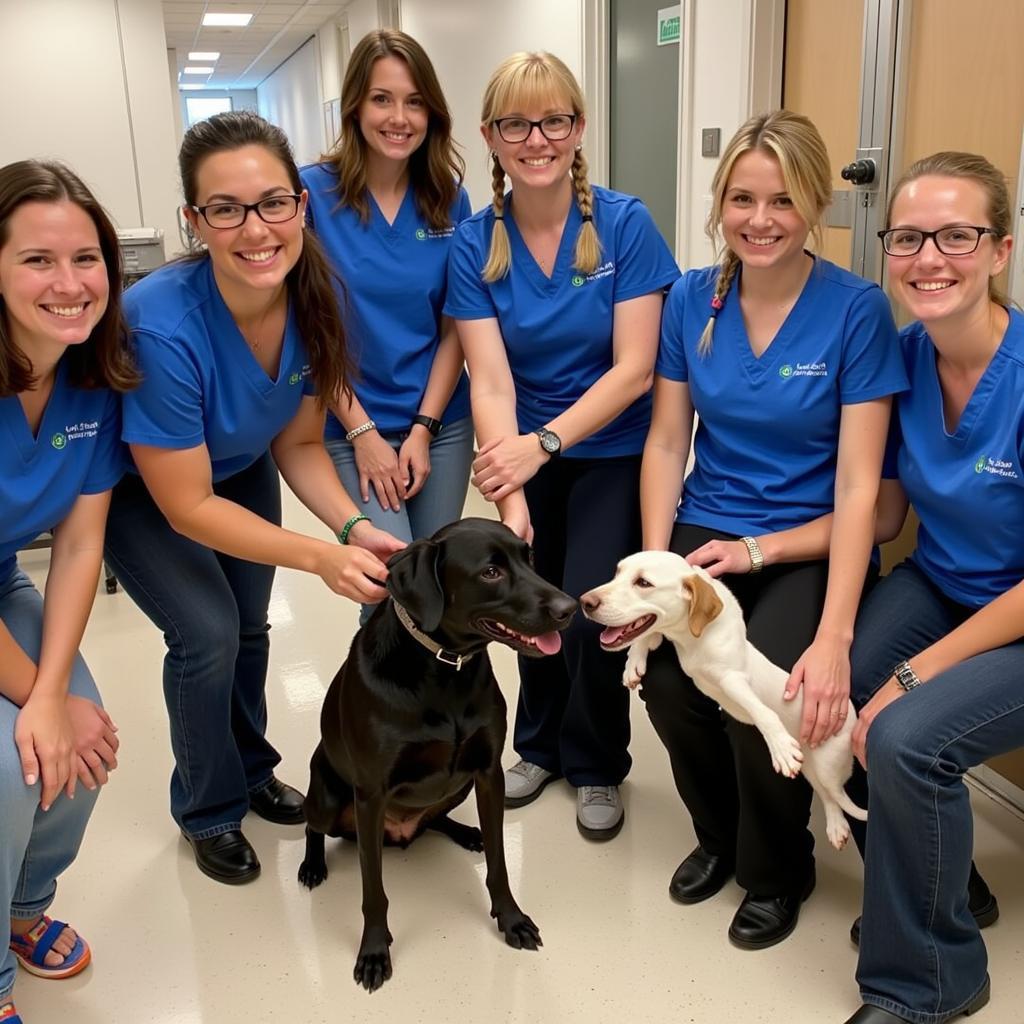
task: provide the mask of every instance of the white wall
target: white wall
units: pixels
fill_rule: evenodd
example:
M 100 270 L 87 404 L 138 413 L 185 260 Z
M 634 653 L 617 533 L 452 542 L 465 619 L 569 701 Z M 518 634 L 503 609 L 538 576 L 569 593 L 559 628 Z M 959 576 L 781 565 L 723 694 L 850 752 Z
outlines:
M 283 128 L 289 136 L 297 161 L 300 165 L 316 161 L 326 147 L 321 89 L 320 64 L 315 36 L 309 40 L 257 87 L 258 112 L 269 121 Z
M 402 29 L 420 41 L 434 64 L 453 114 L 455 139 L 462 145 L 467 167 L 466 185 L 475 211 L 490 201 L 491 179 L 486 147 L 479 133 L 480 106 L 486 81 L 501 60 L 519 50 L 547 50 L 558 56 L 582 79 L 583 45 L 580 0 L 518 0 L 513 4 L 498 0 L 478 0 L 469 4 L 463 0 L 403 0 L 401 12 Z M 352 44 L 358 40 L 349 7 L 348 12 Z M 365 5 L 369 0 L 361 0 L 352 7 Z
M 350 47 L 353 48 L 367 33 L 380 27 L 378 7 L 378 0 L 353 0 L 345 9 L 349 32 Z M 406 9 L 410 4 L 403 3 L 402 17 L 403 27 L 406 31 L 411 31 L 406 27 Z M 423 0 L 427 7 L 432 6 L 433 0 Z M 441 7 L 446 0 L 438 0 L 437 6 Z M 462 6 L 475 6 L 475 3 L 467 3 Z
M 0 164 L 31 157 L 49 157 L 64 160 L 90 185 L 119 227 L 148 226 L 163 229 L 168 255 L 178 248 L 176 214 L 179 194 L 171 91 L 167 71 L 166 43 L 160 0 L 134 0 L 129 4 L 106 0 L 5 0 L 0 3 L 0 98 Z
M 744 41 L 750 14 L 750 0 L 716 0 L 712 3 L 684 0 L 682 7 L 682 30 L 680 126 L 680 190 L 677 200 L 677 257 L 683 269 L 713 263 L 713 248 L 704 234 L 704 224 L 710 208 L 711 181 L 719 160 L 701 156 L 701 129 L 720 127 L 722 150 L 742 122 L 749 116 L 746 69 L 749 65 L 749 48 Z

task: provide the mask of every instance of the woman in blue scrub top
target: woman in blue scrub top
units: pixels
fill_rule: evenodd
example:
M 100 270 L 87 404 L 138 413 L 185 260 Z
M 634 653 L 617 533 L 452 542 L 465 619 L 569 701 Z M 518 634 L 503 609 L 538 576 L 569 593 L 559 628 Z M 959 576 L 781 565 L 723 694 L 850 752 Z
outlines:
M 364 603 L 383 598 L 384 558 L 404 545 L 365 520 L 340 484 L 323 444 L 324 402 L 346 387 L 344 334 L 331 271 L 316 241 L 303 228 L 306 197 L 284 132 L 250 112 L 233 112 L 196 124 L 186 134 L 179 157 L 188 223 L 206 252 L 159 269 L 128 291 L 124 304 L 144 382 L 125 404 L 123 434 L 138 468 L 114 492 L 107 541 L 107 559 L 127 591 L 165 635 L 164 684 L 175 764 L 171 782 L 171 811 L 204 873 L 226 884 L 249 882 L 259 874 L 259 860 L 240 828 L 247 810 L 281 824 L 301 824 L 303 795 L 273 776 L 281 757 L 266 738 L 267 712 L 265 690 L 269 645 L 267 611 L 276 565 L 317 573 L 333 591 Z M 279 472 L 302 502 L 339 536 L 340 545 L 282 529 Z
M 69 926 L 44 914 L 55 896 L 56 878 L 74 861 L 101 786 L 117 763 L 117 730 L 102 707 L 96 686 L 78 650 L 97 587 L 110 490 L 123 473 L 118 392 L 135 385 L 120 309 L 120 269 L 117 236 L 105 213 L 79 178 L 59 164 L 23 160 L 0 168 L 0 823 L 0 924 L 0 1020 L 21 1024 L 11 1001 L 17 961 L 37 975 L 57 979 L 75 975 L 90 963 L 90 947 Z M 54 532 L 45 600 L 18 566 L 15 552 L 46 530 Z
M 880 289 L 804 249 L 831 198 L 831 167 L 817 129 L 804 116 L 778 111 L 748 120 L 729 143 L 714 177 L 708 236 L 725 244 L 720 264 L 683 275 L 666 302 L 655 386 L 653 421 L 643 454 L 642 501 L 645 549 L 671 549 L 725 581 L 740 600 L 752 644 L 790 674 L 785 693 L 791 699 L 803 688 L 802 737 L 814 745 L 841 729 L 848 705 L 853 624 L 872 553 L 874 512 L 892 395 L 907 387 L 889 304 Z M 763 949 L 788 937 L 815 882 L 809 819 L 811 789 L 802 777 L 794 781 L 774 772 L 766 745 L 755 728 L 729 719 L 683 675 L 673 652 L 661 648 L 649 661 L 642 692 L 652 723 L 669 752 L 675 784 L 693 820 L 698 846 L 677 868 L 668 887 L 676 901 L 695 904 L 716 894 L 733 874 L 746 893 L 727 931 L 732 942 L 743 949 Z M 692 470 L 683 483 L 695 410 L 699 417 Z
M 503 521 L 524 537 L 532 536 L 538 572 L 575 596 L 610 578 L 618 561 L 639 544 L 639 457 L 649 419 L 649 388 L 656 351 L 663 292 L 678 276 L 678 267 L 640 200 L 589 185 L 581 141 L 586 121 L 579 83 L 561 61 L 545 52 L 508 57 L 493 75 L 485 92 L 481 130 L 493 154 L 493 204 L 459 226 L 451 258 L 446 313 L 456 320 L 470 371 L 473 415 L 480 449 L 472 480 L 487 500 L 496 502 Z M 586 838 L 614 838 L 625 819 L 618 787 L 629 770 L 628 692 L 620 685 L 624 659 L 601 652 L 598 626 L 578 616 L 564 635 L 563 652 L 543 659 L 520 657 L 520 691 L 513 744 L 521 759 L 505 774 L 507 806 L 532 802 L 549 781 L 563 775 L 577 790 L 577 827 Z M 505 195 L 505 175 L 512 181 L 512 193 Z
M 358 372 L 349 399 L 333 404 L 326 425 L 326 443 L 347 492 L 362 496 L 365 510 L 375 524 L 407 542 L 428 535 L 461 516 L 474 448 L 468 384 L 454 324 L 441 314 L 446 292 L 448 254 L 456 225 L 470 214 L 468 195 L 459 185 L 465 168 L 451 138 L 451 116 L 431 62 L 417 41 L 400 31 L 377 30 L 364 37 L 351 54 L 342 90 L 342 131 L 332 150 L 320 163 L 302 169 L 301 178 L 309 193 L 308 220 L 346 285 L 349 302 L 348 338 Z
M 998 916 L 997 904 L 971 863 L 973 820 L 964 772 L 1024 744 L 1024 320 L 994 284 L 1009 260 L 1012 213 L 1004 175 L 987 160 L 972 154 L 944 151 L 910 166 L 892 192 L 883 240 L 892 295 L 916 318 L 899 336 L 912 387 L 898 398 L 885 476 L 879 508 L 880 539 L 897 536 L 911 503 L 920 519 L 916 550 L 873 589 L 858 617 L 852 654 L 853 697 L 860 716 L 853 737 L 855 753 L 867 769 L 870 823 L 866 830 L 865 889 L 857 976 L 863 1004 L 847 1024 L 895 1024 L 900 1021 L 944 1022 L 981 1008 L 989 999 L 986 949 L 978 930 Z

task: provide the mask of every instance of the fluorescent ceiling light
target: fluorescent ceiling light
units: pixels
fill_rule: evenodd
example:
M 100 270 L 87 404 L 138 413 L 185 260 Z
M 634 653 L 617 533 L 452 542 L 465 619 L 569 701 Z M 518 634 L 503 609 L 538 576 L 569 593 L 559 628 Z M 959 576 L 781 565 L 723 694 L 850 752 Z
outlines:
M 204 89 L 207 87 L 202 84 L 198 84 L 182 83 L 177 87 L 181 90 L 197 90 Z
M 188 55 L 188 60 L 193 61 L 205 61 L 214 62 L 219 59 L 220 53 L 218 52 L 190 52 Z
M 211 74 L 215 69 L 211 66 L 186 66 L 183 72 L 184 74 L 207 75 Z
M 246 27 L 253 18 L 253 13 L 211 13 L 204 14 L 202 22 L 203 26 L 237 27 Z

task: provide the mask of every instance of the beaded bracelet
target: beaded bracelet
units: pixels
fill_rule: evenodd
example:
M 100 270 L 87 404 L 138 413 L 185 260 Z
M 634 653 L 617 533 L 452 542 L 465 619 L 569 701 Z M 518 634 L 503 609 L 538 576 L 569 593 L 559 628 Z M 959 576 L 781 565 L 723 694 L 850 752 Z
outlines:
M 362 521 L 369 521 L 369 517 L 361 513 L 357 513 L 349 518 L 342 527 L 342 529 L 337 535 L 339 541 L 342 545 L 346 545 L 350 534 L 355 525 Z
M 355 438 L 367 432 L 376 428 L 375 422 L 371 419 L 347 432 L 345 435 L 345 440 L 350 442 Z

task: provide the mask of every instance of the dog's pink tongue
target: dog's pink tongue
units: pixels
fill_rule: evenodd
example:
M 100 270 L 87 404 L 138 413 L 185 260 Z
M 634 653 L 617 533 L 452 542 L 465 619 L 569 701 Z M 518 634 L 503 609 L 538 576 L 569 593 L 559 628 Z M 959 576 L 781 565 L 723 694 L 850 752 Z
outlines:
M 562 644 L 560 633 L 556 632 L 550 632 L 535 637 L 535 642 L 538 649 L 542 653 L 546 655 L 556 654 L 561 648 Z
M 625 631 L 626 625 L 620 626 L 610 626 L 603 630 L 600 636 L 600 643 L 608 645 L 615 643 Z

